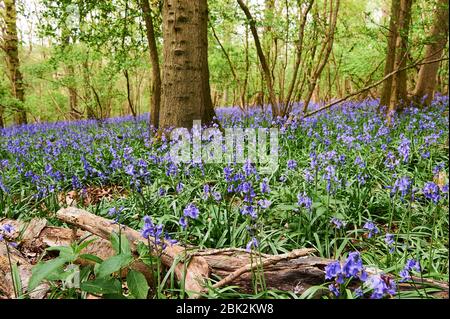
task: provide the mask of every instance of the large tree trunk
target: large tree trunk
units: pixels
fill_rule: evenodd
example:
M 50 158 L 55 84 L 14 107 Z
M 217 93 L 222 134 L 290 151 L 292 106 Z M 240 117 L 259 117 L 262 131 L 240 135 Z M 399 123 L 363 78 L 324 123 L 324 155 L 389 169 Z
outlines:
M 448 0 L 439 0 L 430 35 L 431 43 L 426 46 L 425 57 L 424 62 L 435 60 L 441 58 L 444 49 L 447 43 L 447 39 L 449 30 L 449 10 L 448 6 L 449 2 Z M 425 105 L 429 105 L 433 98 L 436 86 L 436 80 L 440 62 L 434 62 L 436 63 L 425 64 L 421 66 L 413 95 L 416 102 L 421 104 L 423 97 L 426 97 L 423 102 Z
M 24 91 L 23 78 L 20 69 L 20 65 L 18 49 L 18 41 L 16 21 L 17 19 L 15 0 L 4 0 L 5 10 L 5 21 L 6 27 L 4 37 L 4 48 L 6 55 L 8 73 L 10 78 L 12 91 L 12 96 L 16 98 L 18 102 L 15 108 L 14 120 L 15 124 L 27 124 L 27 116 L 23 105 L 24 99 Z
M 155 127 L 159 126 L 160 109 L 161 101 L 161 74 L 160 68 L 157 48 L 154 29 L 153 20 L 151 13 L 151 9 L 148 0 L 141 0 L 141 6 L 143 13 L 144 19 L 146 26 L 146 33 L 148 42 L 150 57 L 152 68 L 151 98 L 150 119 L 150 123 Z
M 411 17 L 411 8 L 413 0 L 400 0 L 400 9 L 398 23 L 398 31 L 396 39 L 396 43 L 395 52 L 396 50 L 395 58 L 394 69 L 399 70 L 405 68 L 407 62 L 408 46 L 408 40 L 409 28 Z M 396 110 L 404 108 L 407 102 L 407 71 L 406 69 L 393 75 L 392 88 L 388 111 L 388 120 L 390 124 L 392 113 Z
M 212 104 L 209 80 L 207 23 L 208 17 L 207 0 L 194 1 L 188 0 L 166 0 L 163 5 L 162 13 L 163 17 L 163 31 L 164 47 L 163 51 L 164 61 L 162 81 L 162 94 L 160 116 L 160 127 L 192 127 L 194 120 L 200 120 L 204 123 L 211 123 L 215 114 Z
M 386 62 L 384 70 L 384 74 L 385 76 L 393 71 L 394 69 L 396 50 L 395 50 L 398 31 L 398 23 L 400 4 L 400 0 L 392 0 L 389 27 L 388 44 L 386 58 Z M 389 77 L 383 84 L 383 86 L 380 101 L 380 106 L 388 106 L 390 101 L 392 89 L 392 84 L 393 78 Z

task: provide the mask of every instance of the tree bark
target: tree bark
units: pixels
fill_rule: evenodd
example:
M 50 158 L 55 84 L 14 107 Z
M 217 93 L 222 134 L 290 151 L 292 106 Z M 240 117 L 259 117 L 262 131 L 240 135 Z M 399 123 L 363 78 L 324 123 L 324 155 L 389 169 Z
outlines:
M 164 47 L 163 52 L 164 60 L 162 82 L 162 93 L 160 117 L 160 127 L 182 127 L 191 128 L 194 120 L 201 120 L 204 124 L 212 122 L 214 115 L 214 110 L 212 104 L 209 80 L 207 24 L 208 18 L 207 0 L 194 1 L 188 0 L 166 0 L 163 5 L 162 13 L 163 17 L 163 31 Z
M 449 15 L 449 0 L 441 0 L 438 2 L 433 21 L 433 25 L 430 34 L 431 42 L 426 46 L 425 53 L 425 61 L 435 60 L 440 58 L 447 43 L 447 39 L 449 30 L 449 21 L 448 23 Z M 425 64 L 421 66 L 413 95 L 415 102 L 421 105 L 429 105 L 433 98 L 434 93 L 436 89 L 436 83 L 437 75 L 440 63 L 436 61 L 435 63 Z
M 396 51 L 396 42 L 398 31 L 398 24 L 400 5 L 400 0 L 392 0 L 391 6 L 391 10 L 389 26 L 388 45 L 386 57 L 386 62 L 384 70 L 384 76 L 394 71 L 394 67 Z M 392 89 L 392 77 L 389 77 L 383 84 L 381 96 L 380 101 L 380 106 L 388 106 L 390 101 Z
M 273 85 L 272 76 L 264 53 L 260 42 L 256 27 L 256 23 L 251 14 L 248 8 L 242 0 L 236 0 L 243 11 L 249 23 L 251 32 L 253 36 L 257 52 L 258 57 L 261 65 L 269 94 L 269 101 L 272 107 L 272 115 L 275 117 L 279 115 L 277 100 L 274 92 Z
M 157 128 L 159 125 L 160 110 L 161 100 L 161 73 L 157 48 L 152 15 L 150 6 L 148 0 L 141 0 L 141 6 L 143 13 L 145 23 L 146 27 L 146 34 L 148 42 L 150 57 L 152 68 L 151 91 L 150 123 L 152 126 Z
M 18 48 L 18 40 L 16 20 L 17 20 L 17 16 L 15 0 L 4 0 L 5 10 L 5 23 L 6 25 L 4 37 L 4 50 L 6 55 L 7 67 L 11 83 L 12 95 L 18 102 L 15 107 L 14 120 L 15 124 L 27 124 L 27 115 L 23 104 L 24 100 L 24 92 L 23 77 L 20 68 L 20 64 Z
M 330 1 L 330 9 L 328 23 L 329 27 L 326 33 L 326 37 L 322 46 L 317 63 L 317 67 L 314 71 L 312 75 L 307 96 L 305 100 L 303 109 L 303 113 L 306 114 L 310 101 L 314 93 L 318 81 L 327 62 L 333 47 L 334 39 L 334 35 L 336 27 L 338 13 L 340 4 L 340 0 L 336 0 L 334 9 L 333 6 L 333 1 Z
M 400 0 L 400 9 L 398 23 L 398 34 L 397 32 L 395 51 L 396 50 L 394 68 L 396 70 L 403 70 L 394 74 L 392 81 L 391 96 L 390 98 L 387 116 L 388 124 L 390 125 L 392 121 L 392 117 L 394 112 L 401 110 L 406 106 L 408 97 L 407 96 L 407 70 L 405 68 L 407 62 L 408 50 L 408 40 L 409 28 L 411 17 L 411 9 L 413 0 Z

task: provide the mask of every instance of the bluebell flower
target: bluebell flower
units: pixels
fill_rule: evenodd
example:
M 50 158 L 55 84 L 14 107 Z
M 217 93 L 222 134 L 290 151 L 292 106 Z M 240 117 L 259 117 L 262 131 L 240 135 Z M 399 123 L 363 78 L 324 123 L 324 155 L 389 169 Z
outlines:
M 336 261 L 329 264 L 325 267 L 325 279 L 332 279 L 341 274 L 341 266 L 339 261 Z
M 392 296 L 396 294 L 396 285 L 395 281 L 392 280 L 387 277 L 382 277 L 382 275 L 371 275 L 368 279 L 367 281 L 373 290 L 373 292 L 371 296 L 371 299 L 380 299 L 386 296 Z
M 264 209 L 268 208 L 271 204 L 271 201 L 266 199 L 262 199 L 258 201 L 258 205 L 263 209 Z
M 337 285 L 331 284 L 328 287 L 328 288 L 337 298 L 340 294 L 340 293 L 339 289 L 335 286 Z
M 297 162 L 294 160 L 291 159 L 287 161 L 287 168 L 291 170 L 292 170 L 296 169 L 297 165 Z
M 176 191 L 177 193 L 181 193 L 182 192 L 184 188 L 184 184 L 181 182 L 179 182 L 176 187 Z
M 199 215 L 199 211 L 197 207 L 192 203 L 191 203 L 187 205 L 187 206 L 183 211 L 184 216 L 187 217 L 194 219 L 197 219 Z
M 270 193 L 270 188 L 268 184 L 266 177 L 260 184 L 260 187 L 261 193 Z
M 427 182 L 423 188 L 422 191 L 426 198 L 431 200 L 435 203 L 438 203 L 441 197 L 440 196 L 440 190 L 438 186 L 433 182 Z
M 302 193 L 297 195 L 298 203 L 297 201 L 298 206 L 303 207 L 304 207 L 310 210 L 312 206 L 312 200 L 310 197 L 309 198 L 305 192 Z
M 340 229 L 344 226 L 344 222 L 341 220 L 335 217 L 334 217 L 329 221 L 337 228 L 335 229 Z
M 391 192 L 394 194 L 398 192 L 400 192 L 402 198 L 403 198 L 410 192 L 411 188 L 411 181 L 409 177 L 405 176 L 396 180 L 393 187 Z
M 246 251 L 249 252 L 252 250 L 252 246 L 254 248 L 256 248 L 260 245 L 259 244 L 258 240 L 254 237 L 252 237 L 250 241 L 247 243 L 246 247 Z
M 365 279 L 366 274 L 363 265 L 362 260 L 359 253 L 357 252 L 351 252 L 345 262 L 342 269 L 343 269 L 343 273 L 345 277 L 349 278 L 350 277 L 360 278 L 361 280 Z
M 359 287 L 354 290 L 355 297 L 360 298 L 364 296 L 364 295 L 363 291 L 361 287 Z
M 180 218 L 179 223 L 183 230 L 185 230 L 187 228 L 188 224 L 188 219 L 183 216 L 183 217 Z
M 368 231 L 369 233 L 368 238 L 371 238 L 374 234 L 378 234 L 379 233 L 379 229 L 377 227 L 373 222 L 369 221 L 368 221 L 364 224 L 363 229 L 369 230 Z

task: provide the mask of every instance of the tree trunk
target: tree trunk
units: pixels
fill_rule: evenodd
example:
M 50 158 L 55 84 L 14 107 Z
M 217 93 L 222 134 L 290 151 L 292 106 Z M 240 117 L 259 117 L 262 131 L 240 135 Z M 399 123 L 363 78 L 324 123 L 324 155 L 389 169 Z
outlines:
M 159 123 L 161 127 L 184 127 L 191 128 L 194 120 L 200 120 L 204 123 L 211 123 L 215 114 L 212 104 L 209 80 L 207 24 L 208 18 L 207 0 L 194 1 L 188 0 L 168 0 L 164 1 L 162 13 L 163 17 L 164 61 L 162 83 L 162 99 Z
M 154 29 L 153 20 L 151 13 L 151 9 L 148 0 L 141 0 L 141 6 L 143 13 L 144 19 L 146 26 L 146 34 L 148 42 L 151 63 L 152 67 L 151 96 L 150 119 L 150 124 L 155 127 L 159 127 L 160 108 L 161 102 L 161 74 L 158 54 L 156 42 Z
M 7 63 L 7 67 L 11 83 L 12 95 L 18 102 L 15 108 L 14 120 L 15 124 L 27 124 L 27 115 L 23 105 L 24 99 L 24 91 L 23 78 L 20 69 L 20 65 L 18 47 L 18 39 L 16 22 L 17 18 L 15 0 L 4 0 L 5 10 L 5 23 L 6 25 L 4 37 L 4 47 Z
M 394 70 L 404 69 L 407 63 L 408 47 L 408 40 L 409 28 L 411 17 L 411 12 L 412 0 L 400 0 L 400 9 L 398 23 L 398 31 L 396 39 L 396 44 L 395 50 L 396 52 L 395 57 Z M 407 102 L 407 71 L 406 69 L 395 74 L 393 78 L 391 95 L 389 105 L 388 116 L 388 120 L 390 124 L 392 114 L 395 110 L 404 108 Z
M 426 46 L 425 57 L 424 62 L 441 58 L 444 49 L 446 45 L 449 29 L 449 7 L 448 9 L 449 1 L 447 0 L 440 0 L 437 5 L 430 36 L 431 43 Z M 440 62 L 434 62 L 436 63 L 425 64 L 421 66 L 413 95 L 416 103 L 421 104 L 429 105 L 433 98 L 436 87 L 436 80 Z
M 395 57 L 396 53 L 396 42 L 398 31 L 398 24 L 400 5 L 400 0 L 392 0 L 391 8 L 391 12 L 389 26 L 388 45 L 386 58 L 386 62 L 384 70 L 384 76 L 390 73 L 394 70 Z M 380 102 L 380 106 L 388 106 L 391 96 L 392 88 L 392 84 L 393 78 L 391 77 L 384 82 L 381 95 Z
M 340 4 L 340 0 L 336 0 L 335 4 L 335 8 L 333 8 L 333 1 L 330 1 L 330 10 L 328 19 L 328 23 L 329 27 L 326 33 L 326 37 L 322 45 L 317 63 L 317 67 L 314 71 L 312 75 L 307 96 L 306 96 L 303 109 L 303 113 L 306 114 L 310 100 L 311 100 L 313 93 L 324 68 L 328 61 L 328 59 L 332 50 L 334 41 L 334 37 L 337 21 L 337 17 L 339 9 Z M 327 8 L 325 6 L 324 10 Z
M 260 42 L 256 27 L 256 23 L 251 14 L 248 8 L 242 0 L 236 0 L 243 11 L 249 23 L 251 32 L 253 36 L 257 52 L 258 57 L 261 65 L 269 94 L 269 101 L 272 107 L 272 114 L 275 118 L 279 114 L 277 101 L 273 87 L 272 76 L 265 56 Z

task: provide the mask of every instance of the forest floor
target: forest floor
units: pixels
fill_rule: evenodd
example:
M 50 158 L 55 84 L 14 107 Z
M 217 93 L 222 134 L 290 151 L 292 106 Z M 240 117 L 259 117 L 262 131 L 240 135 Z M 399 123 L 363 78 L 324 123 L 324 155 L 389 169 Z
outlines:
M 252 265 L 245 271 L 249 284 L 244 290 L 235 285 L 218 285 L 219 276 L 211 276 L 201 293 L 207 298 L 430 298 L 449 287 L 423 283 L 448 282 L 449 197 L 448 192 L 448 96 L 437 96 L 430 107 L 421 110 L 413 108 L 395 116 L 391 126 L 387 125 L 384 116 L 376 111 L 378 101 L 347 102 L 305 119 L 272 119 L 255 109 L 245 115 L 234 108 L 221 108 L 216 113 L 223 127 L 278 128 L 278 169 L 267 171 L 252 163 L 174 163 L 170 141 L 151 139 L 146 117 L 108 119 L 100 123 L 95 121 L 62 122 L 12 127 L 0 130 L 0 219 L 0 275 L 12 281 L 14 290 L 0 287 L 1 294 L 5 297 L 73 298 L 119 297 L 148 298 L 177 298 L 189 295 L 182 268 L 170 267 L 177 257 L 173 249 L 204 251 L 234 249 L 249 258 Z M 263 276 L 266 269 L 262 264 L 274 256 L 298 252 L 282 260 L 302 257 L 298 249 L 311 248 L 304 254 L 316 258 L 315 265 L 322 282 L 307 285 L 307 289 L 273 288 L 270 280 Z M 63 231 L 70 224 L 103 238 L 114 251 L 110 256 L 99 255 L 95 241 L 85 238 L 86 233 L 67 234 Z M 39 238 L 47 240 L 38 253 L 27 248 L 27 232 L 20 228 L 31 221 L 39 230 Z M 62 217 L 60 208 L 77 207 L 93 214 L 92 223 Z M 138 234 L 132 230 L 142 231 L 140 244 L 129 240 Z M 61 241 L 56 241 L 43 229 L 59 233 Z M 129 227 L 110 231 L 114 221 Z M 76 275 L 81 286 L 66 284 Z M 46 294 L 36 296 L 36 287 L 44 287 Z M 15 256 L 12 263 L 5 257 L 12 252 Z M 20 285 L 20 276 L 31 279 Z M 328 261 L 319 267 L 319 259 Z M 17 267 L 29 263 L 29 269 Z M 112 220 L 103 226 L 104 218 Z

